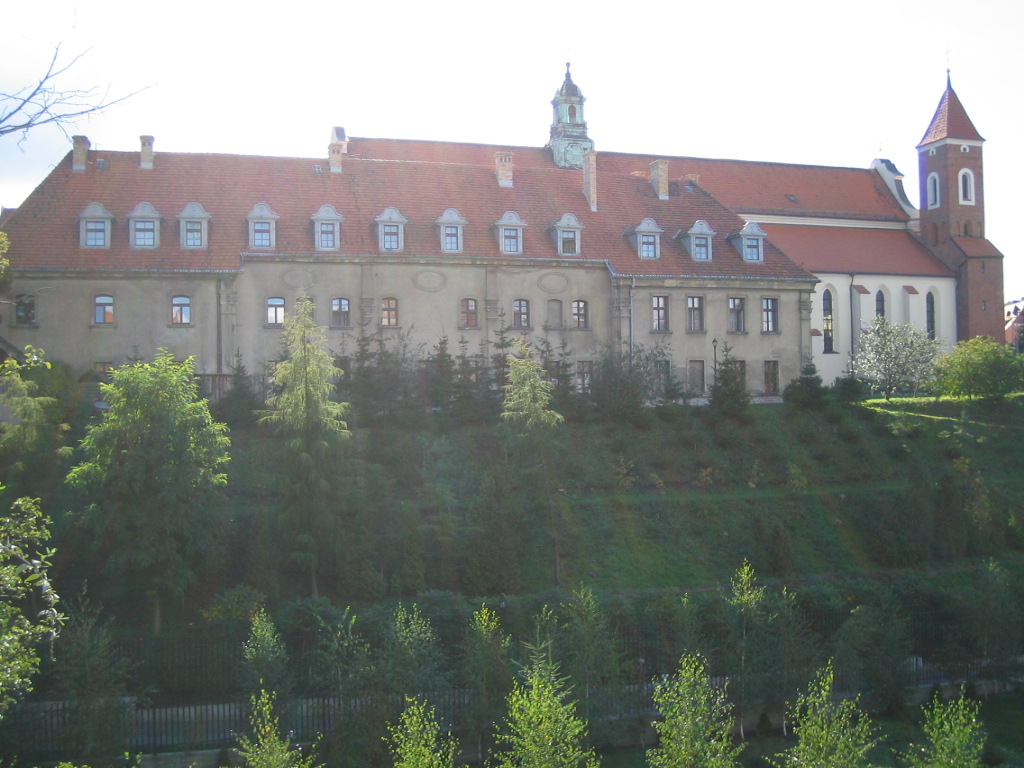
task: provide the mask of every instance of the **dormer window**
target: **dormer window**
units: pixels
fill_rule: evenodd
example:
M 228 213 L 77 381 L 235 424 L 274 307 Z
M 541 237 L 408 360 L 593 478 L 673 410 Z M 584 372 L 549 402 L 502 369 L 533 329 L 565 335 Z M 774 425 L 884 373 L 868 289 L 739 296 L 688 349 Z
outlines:
M 185 249 L 206 249 L 208 245 L 208 227 L 210 216 L 198 202 L 190 202 L 178 216 L 180 229 L 180 239 L 181 247 Z
M 160 215 L 150 203 L 143 202 L 138 204 L 132 212 L 128 214 L 130 244 L 132 248 L 157 248 L 160 244 Z
M 249 224 L 249 246 L 255 250 L 273 250 L 276 245 L 276 222 L 279 218 L 266 203 L 260 203 L 254 207 L 247 217 Z
M 440 248 L 443 253 L 461 253 L 463 249 L 463 235 L 464 227 L 467 223 L 456 209 L 448 208 L 435 222 L 438 232 Z
M 560 256 L 579 256 L 581 244 L 581 233 L 583 226 L 573 214 L 567 212 L 549 228 Z
M 746 262 L 764 262 L 764 243 L 766 234 L 756 222 L 750 221 L 739 232 L 733 235 L 730 239 Z
M 712 244 L 715 233 L 705 220 L 698 220 L 691 229 L 685 232 L 681 230 L 677 233 L 676 238 L 681 240 L 693 260 L 708 261 L 712 260 Z
M 114 217 L 105 208 L 101 203 L 93 202 L 88 205 L 79 216 L 80 232 L 80 246 L 84 248 L 109 248 L 111 240 L 111 232 Z
M 626 233 L 636 250 L 638 257 L 642 259 L 660 259 L 660 236 L 663 232 L 652 218 L 645 218 L 638 226 Z
M 399 252 L 404 250 L 404 227 L 408 220 L 394 207 L 388 207 L 375 220 L 378 232 L 378 246 L 380 250 L 388 252 Z
M 496 233 L 499 248 L 504 255 L 517 255 L 523 253 L 523 230 L 526 225 L 515 211 L 507 211 L 493 226 Z
M 959 173 L 959 202 L 964 205 L 975 205 L 975 181 L 973 172 L 968 169 L 962 169 Z
M 337 251 L 340 247 L 340 229 L 344 218 L 332 205 L 323 205 L 311 218 L 313 230 L 314 247 L 318 251 Z

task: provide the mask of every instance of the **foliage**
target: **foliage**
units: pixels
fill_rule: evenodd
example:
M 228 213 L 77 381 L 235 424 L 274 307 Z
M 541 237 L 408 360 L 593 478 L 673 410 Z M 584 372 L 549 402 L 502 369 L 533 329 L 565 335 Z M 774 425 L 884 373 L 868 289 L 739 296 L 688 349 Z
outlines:
M 508 716 L 497 736 L 497 742 L 505 747 L 495 764 L 495 768 L 598 768 L 599 760 L 594 752 L 584 747 L 588 735 L 585 721 L 576 715 L 574 702 L 566 701 L 569 694 L 565 687 L 565 679 L 558 677 L 557 668 L 551 661 L 546 648 L 537 648 L 534 652 L 522 683 L 516 682 L 508 698 Z
M 64 732 L 64 749 L 82 762 L 94 766 L 123 765 L 123 755 L 129 744 L 135 698 L 130 698 L 131 663 L 120 651 L 115 641 L 109 622 L 100 619 L 98 607 L 82 596 L 70 607 L 68 624 L 57 645 L 57 667 L 60 695 L 69 705 L 68 724 Z
M 339 495 L 337 462 L 340 443 L 350 436 L 344 417 L 348 405 L 331 400 L 335 378 L 341 374 L 328 351 L 324 330 L 314 323 L 312 301 L 304 296 L 297 303 L 295 313 L 286 317 L 283 332 L 287 358 L 275 364 L 273 370 L 275 392 L 267 401 L 268 410 L 261 413 L 261 422 L 272 426 L 284 442 L 285 471 L 279 473 L 286 513 L 281 520 L 281 542 L 288 542 L 290 558 L 309 574 L 311 595 L 318 595 L 318 571 L 338 555 L 340 528 L 335 504 Z
M 909 768 L 981 768 L 986 735 L 979 717 L 979 702 L 966 698 L 961 691 L 961 697 L 944 702 L 936 696 L 923 710 L 924 721 L 922 727 L 928 740 L 927 744 L 914 746 L 906 757 Z
M 647 760 L 651 768 L 732 768 L 737 765 L 736 759 L 744 747 L 733 743 L 731 705 L 727 702 L 725 689 L 716 688 L 710 679 L 705 659 L 696 654 L 686 654 L 681 657 L 678 670 L 670 678 L 655 682 L 653 701 L 663 719 L 654 723 L 659 739 L 659 746 L 648 751 Z
M 436 720 L 434 708 L 422 701 L 411 697 L 406 697 L 404 709 L 397 724 L 388 724 L 389 736 L 387 740 L 393 757 L 394 768 L 453 768 L 458 747 L 457 742 L 451 733 L 444 734 Z
M 14 503 L 9 514 L 0 517 L 0 718 L 18 696 L 31 689 L 31 677 L 38 670 L 39 659 L 36 648 L 39 644 L 56 636 L 63 619 L 57 610 L 58 597 L 49 580 L 48 571 L 55 550 L 42 548 L 49 537 L 49 521 L 41 512 L 36 499 L 21 498 Z M 36 611 L 30 611 L 24 604 L 34 598 L 37 602 Z
M 257 419 L 257 412 L 261 405 L 259 399 L 252 390 L 249 372 L 244 364 L 240 353 L 236 353 L 235 359 L 232 367 L 231 386 L 211 408 L 215 417 L 227 423 L 233 428 L 245 427 L 254 424 Z
M 393 620 L 390 632 L 386 635 L 383 653 L 382 666 L 385 675 L 387 690 L 396 696 L 411 695 L 430 696 L 447 687 L 443 666 L 443 658 L 436 633 L 430 622 L 422 615 L 418 606 L 414 603 L 409 609 L 400 604 L 394 609 Z
M 858 605 L 849 615 L 834 637 L 834 667 L 847 687 L 860 693 L 862 706 L 869 711 L 897 715 L 902 713 L 909 681 L 906 671 L 906 661 L 911 652 L 905 621 L 890 599 L 882 599 L 877 605 Z
M 507 356 L 508 372 L 508 380 L 504 387 L 505 395 L 501 417 L 506 420 L 519 425 L 527 432 L 554 427 L 563 421 L 563 416 L 550 408 L 554 387 L 544 375 L 544 370 L 535 357 L 527 342 L 521 338 L 512 342 L 513 352 Z
M 630 351 L 622 351 L 611 347 L 604 349 L 596 361 L 591 384 L 591 398 L 600 412 L 612 418 L 635 417 L 641 409 L 662 399 L 667 402 L 684 395 L 671 373 L 671 354 L 666 346 L 645 347 L 641 344 L 635 344 Z
M 500 719 L 504 711 L 504 703 L 512 685 L 512 678 L 509 667 L 509 653 L 511 638 L 503 633 L 498 615 L 484 604 L 473 613 L 467 636 L 465 657 L 462 665 L 463 685 L 470 693 L 472 704 L 467 715 L 469 734 L 477 740 L 477 759 L 483 761 L 484 737 Z
M 7 481 L 12 482 L 29 474 L 52 455 L 62 430 L 60 404 L 55 397 L 39 396 L 39 385 L 33 376 L 51 369 L 51 363 L 45 360 L 43 350 L 27 345 L 18 357 L 11 356 L 0 362 L 0 405 L 8 415 L 0 423 L 0 463 L 7 474 Z
M 804 365 L 799 376 L 786 385 L 783 391 L 784 401 L 800 408 L 813 410 L 825 407 L 828 402 L 828 391 L 825 387 L 815 365 L 811 362 Z
M 731 345 L 725 344 L 723 348 L 723 356 L 715 371 L 709 393 L 709 404 L 711 411 L 717 415 L 733 418 L 739 418 L 745 415 L 749 408 L 750 399 L 747 387 L 745 366 L 733 356 Z
M 322 768 L 316 763 L 313 753 L 303 755 L 300 749 L 293 749 L 289 738 L 280 734 L 279 720 L 274 713 L 276 694 L 260 689 L 260 693 L 252 695 L 250 725 L 252 736 L 243 734 L 238 737 L 239 752 L 247 768 Z
M 916 392 L 919 387 L 933 377 L 935 360 L 939 347 L 939 341 L 929 338 L 928 333 L 909 324 L 893 324 L 877 316 L 869 328 L 859 339 L 858 349 L 853 361 L 855 375 L 882 393 L 888 401 L 897 389 L 905 387 Z
M 817 674 L 805 693 L 799 695 L 789 714 L 795 721 L 797 744 L 780 754 L 771 763 L 779 768 L 802 768 L 808 766 L 819 768 L 870 768 L 869 754 L 877 742 L 873 725 L 869 719 L 859 712 L 854 699 L 833 700 L 834 671 L 830 662 Z
M 868 395 L 867 388 L 863 381 L 852 375 L 845 375 L 836 378 L 831 387 L 832 394 L 839 402 L 850 403 L 862 400 Z
M 67 483 L 84 491 L 83 519 L 114 577 L 152 596 L 154 631 L 160 630 L 162 595 L 181 597 L 212 542 L 207 532 L 208 514 L 218 489 L 228 481 L 224 468 L 229 459 L 226 426 L 212 419 L 206 400 L 198 400 L 192 357 L 179 364 L 168 351 L 160 351 L 152 363 L 129 364 L 113 370 L 111 383 L 100 386 L 108 408 L 100 422 L 92 424 L 79 449 L 82 460 L 68 472 Z
M 264 608 L 259 607 L 253 615 L 250 624 L 250 634 L 243 647 L 243 687 L 250 695 L 265 687 L 273 691 L 280 697 L 288 697 L 291 686 L 291 677 L 288 667 L 288 652 L 273 622 L 267 614 Z
M 1016 352 L 1012 346 L 996 342 L 984 336 L 958 342 L 952 352 L 939 356 L 937 363 L 937 375 L 940 393 L 953 397 L 1000 399 L 1024 386 L 1024 357 Z

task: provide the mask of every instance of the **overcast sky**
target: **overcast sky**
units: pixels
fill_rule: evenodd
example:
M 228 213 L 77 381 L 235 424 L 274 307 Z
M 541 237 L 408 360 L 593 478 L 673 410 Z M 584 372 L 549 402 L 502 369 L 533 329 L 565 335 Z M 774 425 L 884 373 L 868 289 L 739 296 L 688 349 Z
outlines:
M 138 151 L 140 134 L 155 135 L 155 152 L 200 152 L 325 157 L 332 125 L 345 126 L 348 135 L 540 146 L 548 140 L 552 98 L 571 60 L 573 77 L 587 98 L 585 117 L 598 150 L 865 167 L 876 157 L 887 157 L 904 173 L 911 201 L 918 202 L 917 146 L 944 90 L 947 66 L 957 93 L 984 139 L 987 236 L 1005 253 L 1006 297 L 1024 297 L 1024 254 L 1016 251 L 1012 205 L 1021 196 L 1011 180 L 1024 178 L 1024 101 L 1019 92 L 1024 69 L 1024 3 L 1014 0 L 862 0 L 858 3 L 727 0 L 580 4 L 520 0 L 502 5 L 483 1 L 346 3 L 299 0 L 268 4 L 183 0 L 35 1 L 12 4 L 3 11 L 0 92 L 11 92 L 38 79 L 59 43 L 63 61 L 85 54 L 58 83 L 63 88 L 95 88 L 97 97 L 135 96 L 69 129 L 88 136 L 96 149 Z M 0 205 L 17 206 L 71 148 L 68 138 L 55 128 L 41 128 L 25 137 L 0 137 Z

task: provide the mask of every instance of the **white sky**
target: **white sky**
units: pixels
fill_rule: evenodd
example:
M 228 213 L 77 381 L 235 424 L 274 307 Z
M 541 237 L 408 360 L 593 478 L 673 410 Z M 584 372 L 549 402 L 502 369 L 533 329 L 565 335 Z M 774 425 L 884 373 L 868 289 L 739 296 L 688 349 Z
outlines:
M 874 157 L 890 158 L 904 174 L 911 201 L 918 202 L 917 146 L 945 87 L 946 71 L 985 143 L 986 234 L 1005 254 L 1006 297 L 1024 297 L 1024 255 L 1014 252 L 1012 208 L 1024 173 L 1024 101 L 1018 91 L 1024 71 L 1024 3 L 1014 0 L 861 0 L 857 3 L 822 0 L 677 0 L 560 4 L 527 0 L 499 4 L 478 0 L 354 3 L 296 0 L 267 4 L 186 0 L 40 0 L 8 4 L 1 15 L 0 92 L 13 91 L 39 78 L 58 43 L 64 59 L 89 51 L 57 84 L 117 97 L 145 88 L 126 102 L 73 126 L 99 149 L 138 151 L 140 134 L 155 135 L 155 150 L 325 157 L 331 126 L 344 125 L 348 135 L 540 146 L 548 140 L 552 97 L 562 81 L 566 60 L 587 100 L 585 117 L 598 150 L 868 167 Z M 17 206 L 68 151 L 71 143 L 57 128 L 41 128 L 22 141 L 17 135 L 0 138 L 0 205 Z

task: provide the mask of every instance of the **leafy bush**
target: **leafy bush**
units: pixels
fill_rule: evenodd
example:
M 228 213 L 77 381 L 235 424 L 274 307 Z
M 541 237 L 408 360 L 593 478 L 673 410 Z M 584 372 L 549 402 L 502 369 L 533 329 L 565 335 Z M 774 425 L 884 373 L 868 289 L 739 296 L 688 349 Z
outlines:
M 1016 353 L 1012 347 L 981 337 L 959 342 L 951 353 L 941 356 L 937 364 L 937 375 L 941 394 L 956 397 L 1000 399 L 1024 386 L 1024 357 Z
M 800 375 L 794 379 L 784 388 L 783 397 L 786 402 L 800 408 L 811 409 L 821 409 L 828 403 L 828 391 L 824 386 L 814 363 L 808 363 L 802 367 Z

